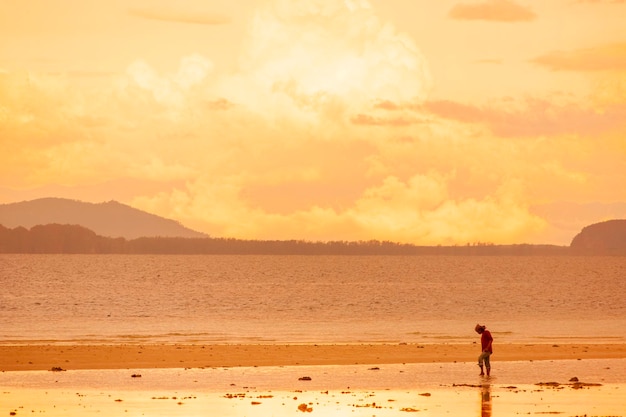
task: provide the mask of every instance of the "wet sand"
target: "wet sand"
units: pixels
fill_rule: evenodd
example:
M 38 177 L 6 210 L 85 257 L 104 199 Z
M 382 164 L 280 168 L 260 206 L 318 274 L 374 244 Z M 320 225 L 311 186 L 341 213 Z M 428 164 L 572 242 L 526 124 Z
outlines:
M 184 345 L 167 344 L 163 345 L 50 345 L 41 344 L 21 345 L 0 345 L 0 371 L 50 370 L 54 368 L 66 370 L 154 368 L 254 367 L 259 366 L 332 365 L 474 362 L 479 354 L 479 347 L 474 343 L 462 344 L 246 344 Z M 493 361 L 529 361 L 582 359 L 626 359 L 626 344 L 560 344 L 500 344 L 494 347 Z
M 430 363 L 371 365 L 318 365 L 210 368 L 159 368 L 137 369 L 71 370 L 64 372 L 36 371 L 0 372 L 0 412 L 17 415 L 32 414 L 69 417 L 89 415 L 162 416 L 216 415 L 224 417 L 263 415 L 282 417 L 312 413 L 325 416 L 400 416 L 413 413 L 424 416 L 452 415 L 457 416 L 561 415 L 572 416 L 626 416 L 624 403 L 626 359 L 585 359 L 577 360 L 513 361 L 494 363 L 497 374 L 491 378 L 477 377 L 475 363 Z M 580 377 L 580 382 L 571 382 L 574 376 Z
M 41 414 L 48 416 L 78 417 L 88 414 L 136 416 L 218 415 L 222 416 L 267 415 L 282 417 L 313 413 L 320 415 L 351 416 L 451 415 L 488 417 L 510 415 L 563 415 L 626 416 L 626 344 L 502 344 L 495 347 L 493 378 L 478 377 L 476 364 L 477 344 L 420 344 L 302 345 L 227 344 L 219 345 L 0 345 L 0 412 L 10 415 Z M 574 377 L 580 377 L 580 383 L 572 382 Z
M 78 392 L 51 389 L 47 390 L 20 390 L 0 393 L 0 400 L 4 406 L 5 415 L 44 415 L 50 417 L 75 417 L 88 415 L 135 416 L 218 416 L 222 417 L 265 416 L 284 417 L 300 415 L 378 417 L 415 415 L 424 416 L 472 416 L 489 417 L 524 415 L 605 416 L 626 416 L 619 396 L 624 395 L 624 386 L 599 387 L 592 390 L 574 390 L 538 389 L 532 386 L 506 387 L 487 387 L 462 387 L 454 389 L 437 389 L 426 391 L 369 391 L 353 390 L 331 391 L 235 391 L 228 393 L 113 391 L 82 390 Z

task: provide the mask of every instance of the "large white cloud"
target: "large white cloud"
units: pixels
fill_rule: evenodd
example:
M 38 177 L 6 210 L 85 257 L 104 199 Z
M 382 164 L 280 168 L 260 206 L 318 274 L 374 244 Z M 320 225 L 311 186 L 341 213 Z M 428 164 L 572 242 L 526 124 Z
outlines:
M 137 60 L 129 66 L 127 72 L 130 77 L 140 88 L 151 91 L 155 99 L 161 104 L 179 106 L 184 104 L 186 92 L 195 85 L 200 84 L 207 76 L 213 67 L 213 63 L 207 58 L 199 54 L 194 54 L 182 58 L 178 71 L 174 74 L 168 75 L 161 75 L 145 61 L 141 60 Z
M 391 24 L 381 22 L 367 1 L 306 0 L 300 1 L 272 0 L 258 10 L 253 19 L 244 52 L 241 57 L 241 75 L 233 80 L 229 93 L 235 96 L 237 101 L 245 103 L 256 109 L 267 109 L 273 100 L 279 107 L 291 105 L 303 109 L 317 111 L 337 99 L 346 105 L 361 105 L 377 100 L 407 101 L 424 99 L 431 85 L 431 79 L 426 60 L 410 37 L 397 31 Z

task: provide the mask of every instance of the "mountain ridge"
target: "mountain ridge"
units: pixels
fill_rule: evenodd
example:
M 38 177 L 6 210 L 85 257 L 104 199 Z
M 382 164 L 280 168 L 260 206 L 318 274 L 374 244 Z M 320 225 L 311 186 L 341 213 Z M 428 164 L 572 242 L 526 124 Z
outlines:
M 107 202 L 97 203 L 91 203 L 63 198 L 47 197 L 33 200 L 4 204 L 0 204 L 0 223 L 8 228 L 23 227 L 29 229 L 34 226 L 48 224 L 69 224 L 83 226 L 101 236 L 131 239 L 142 237 L 168 237 L 197 238 L 208 237 L 208 235 L 193 230 L 184 226 L 177 221 L 152 214 L 112 200 Z

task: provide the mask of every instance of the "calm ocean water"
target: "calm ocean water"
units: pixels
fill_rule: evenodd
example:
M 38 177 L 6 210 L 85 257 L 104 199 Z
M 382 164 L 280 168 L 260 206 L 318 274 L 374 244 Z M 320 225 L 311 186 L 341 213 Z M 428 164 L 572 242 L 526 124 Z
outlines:
M 56 255 L 0 255 L 0 343 L 65 342 L 105 343 L 184 342 L 188 343 L 355 342 L 466 342 L 478 338 L 473 329 L 476 323 L 486 324 L 498 342 L 536 342 L 581 341 L 626 342 L 626 257 L 506 257 L 298 256 Z

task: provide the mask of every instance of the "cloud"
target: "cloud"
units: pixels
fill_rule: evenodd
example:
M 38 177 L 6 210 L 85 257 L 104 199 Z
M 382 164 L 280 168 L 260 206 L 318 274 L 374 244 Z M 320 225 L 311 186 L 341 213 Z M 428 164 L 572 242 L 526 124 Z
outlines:
M 113 71 L 107 71 L 85 70 L 68 70 L 70 71 L 58 72 L 48 72 L 48 75 L 55 76 L 65 76 L 72 77 L 78 79 L 83 79 L 112 78 L 118 75 L 118 73 Z
M 336 122 L 332 114 L 322 114 L 316 124 L 280 115 L 273 120 L 226 95 L 217 94 L 209 61 L 198 55 L 181 59 L 178 68 L 169 74 L 158 71 L 143 60 L 130 65 L 125 82 L 95 94 L 52 78 L 9 73 L 0 75 L 0 127 L 12 140 L 0 141 L 0 150 L 5 157 L 0 172 L 5 186 L 29 188 L 54 182 L 80 188 L 109 182 L 133 188 L 133 193 L 115 191 L 135 207 L 177 220 L 214 236 L 271 239 L 348 240 L 378 239 L 426 244 L 448 244 L 487 241 L 516 244 L 543 227 L 542 220 L 528 211 L 524 182 L 553 193 L 554 184 L 577 182 L 567 190 L 578 190 L 585 180 L 572 177 L 572 169 L 558 160 L 544 163 L 535 143 L 530 151 L 524 150 L 525 141 L 504 141 L 486 134 L 479 142 L 468 127 L 446 121 L 443 117 L 486 125 L 501 118 L 498 130 L 518 134 L 525 112 L 554 113 L 554 105 L 498 106 L 509 111 L 449 102 L 368 100 L 354 113 L 365 125 Z M 549 158 L 566 152 L 570 157 L 581 144 L 563 140 L 557 150 L 544 151 Z M 387 123 L 400 120 L 417 121 L 385 129 Z M 601 164 L 607 170 L 616 171 L 621 161 Z M 578 152 L 591 160 L 586 147 Z M 574 119 L 581 116 L 574 112 L 563 114 Z M 67 192 L 74 198 L 81 198 L 78 193 Z M 173 108 L 178 117 L 169 117 Z
M 0 131 L 2 132 L 0 142 L 0 153 L 3 157 L 0 166 L 0 181 L 5 184 L 14 183 L 24 186 L 35 178 L 41 165 L 46 163 L 47 157 L 45 153 L 51 146 L 66 146 L 70 143 L 84 141 L 87 134 L 74 122 L 78 120 L 91 125 L 96 119 L 86 117 L 83 106 L 78 102 L 81 98 L 79 92 L 63 77 L 40 74 L 31 74 L 25 71 L 0 73 Z
M 163 5 L 159 6 L 153 6 L 141 8 L 130 8 L 128 11 L 129 15 L 140 18 L 159 21 L 181 23 L 208 25 L 224 25 L 230 23 L 231 19 L 229 17 L 219 14 L 201 10 L 190 10 L 182 8 L 179 6 L 170 6 Z
M 153 96 L 159 103 L 168 105 L 181 106 L 185 98 L 185 92 L 198 84 L 202 83 L 213 68 L 213 63 L 208 59 L 199 54 L 194 54 L 183 58 L 182 59 L 176 74 L 164 76 L 160 74 L 147 63 L 142 60 L 137 60 L 128 67 L 127 72 L 136 85 L 145 90 L 152 92 Z
M 390 176 L 364 190 L 351 207 L 340 209 L 315 205 L 310 208 L 282 213 L 272 212 L 246 205 L 242 197 L 241 178 L 233 177 L 216 180 L 203 176 L 187 184 L 187 188 L 134 199 L 133 206 L 160 213 L 174 213 L 188 225 L 209 231 L 214 236 L 269 239 L 286 239 L 331 240 L 366 240 L 373 239 L 436 245 L 486 241 L 517 243 L 524 234 L 541 229 L 544 225 L 542 220 L 528 212 L 514 182 L 504 182 L 496 192 L 481 199 L 472 198 L 456 199 L 449 195 L 448 184 L 452 178 L 432 172 L 424 175 L 416 175 L 404 181 L 394 176 Z
M 351 123 L 355 125 L 366 126 L 375 126 L 398 127 L 405 127 L 421 122 L 414 118 L 406 118 L 402 117 L 392 118 L 382 118 L 361 113 L 351 118 Z
M 626 43 L 616 43 L 569 51 L 554 51 L 536 58 L 530 61 L 554 71 L 579 71 L 583 72 L 596 71 L 626 71 Z
M 404 100 L 425 99 L 432 84 L 427 62 L 413 40 L 407 35 L 397 31 L 390 23 L 382 23 L 366 0 L 348 2 L 324 0 L 304 1 L 272 0 L 257 10 L 250 28 L 250 34 L 241 59 L 242 66 L 241 77 L 233 80 L 232 94 L 237 95 L 237 101 L 254 108 L 277 111 L 276 107 L 307 112 L 332 108 L 331 113 L 337 113 L 340 106 L 360 106 L 374 99 L 391 100 Z M 266 98 L 269 94 L 273 98 L 270 104 Z M 262 100 L 255 103 L 255 97 Z
M 505 137 L 529 137 L 572 134 L 584 136 L 592 136 L 626 128 L 626 103 L 607 104 L 603 109 L 584 108 L 574 103 L 556 104 L 543 99 L 527 99 L 516 108 L 509 103 L 497 103 L 490 107 L 470 105 L 447 100 L 430 101 L 425 104 L 424 108 L 437 116 L 465 123 L 485 124 L 494 134 Z
M 588 3 L 595 4 L 597 3 L 602 4 L 626 4 L 626 0 L 575 0 L 574 3 L 579 4 L 584 4 Z
M 455 5 L 449 12 L 449 17 L 460 20 L 480 20 L 502 22 L 523 22 L 535 20 L 536 15 L 533 11 L 510 0 L 488 0 L 480 3 L 463 3 Z
M 499 59 L 481 59 L 476 61 L 475 62 L 475 63 L 480 64 L 486 64 L 497 65 L 502 64 L 502 61 Z
M 122 176 L 169 181 L 194 175 L 197 164 L 186 165 L 185 152 L 190 152 L 191 145 L 179 138 L 172 140 L 168 139 L 199 127 L 193 121 L 194 112 L 202 112 L 203 117 L 218 112 L 224 113 L 232 107 L 227 100 L 203 95 L 200 86 L 206 79 L 211 69 L 210 62 L 198 54 L 182 58 L 178 71 L 169 75 L 160 74 L 146 63 L 139 60 L 130 66 L 125 81 L 118 77 L 113 78 L 104 86 L 86 88 L 71 74 L 42 74 L 19 71 L 0 74 L 0 129 L 7 140 L 0 140 L 0 154 L 5 155 L 0 166 L 0 177 L 10 179 L 0 184 L 12 184 L 17 187 L 35 187 L 54 181 L 59 184 L 77 186 L 114 179 Z

